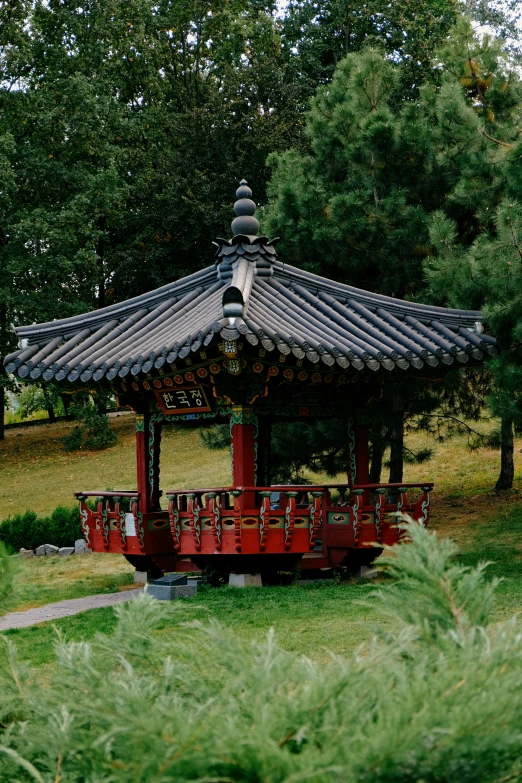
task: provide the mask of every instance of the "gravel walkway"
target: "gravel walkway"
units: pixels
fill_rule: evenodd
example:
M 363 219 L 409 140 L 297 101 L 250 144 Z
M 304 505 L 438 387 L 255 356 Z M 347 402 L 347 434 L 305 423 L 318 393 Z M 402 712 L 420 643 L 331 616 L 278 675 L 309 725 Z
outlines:
M 36 608 L 21 612 L 10 613 L 0 618 L 0 631 L 18 628 L 25 628 L 36 624 L 74 615 L 87 610 L 111 606 L 123 601 L 127 601 L 142 593 L 142 589 L 133 589 L 116 593 L 95 595 L 76 599 L 72 599 L 48 604 L 42 607 Z

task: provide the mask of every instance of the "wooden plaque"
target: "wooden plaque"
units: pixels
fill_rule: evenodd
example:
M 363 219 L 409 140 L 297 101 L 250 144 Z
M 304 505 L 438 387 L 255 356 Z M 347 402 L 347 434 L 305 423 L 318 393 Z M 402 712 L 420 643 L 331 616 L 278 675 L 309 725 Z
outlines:
M 210 412 L 211 410 L 203 388 L 200 384 L 160 390 L 154 390 L 160 408 L 165 415 L 174 414 L 201 412 Z

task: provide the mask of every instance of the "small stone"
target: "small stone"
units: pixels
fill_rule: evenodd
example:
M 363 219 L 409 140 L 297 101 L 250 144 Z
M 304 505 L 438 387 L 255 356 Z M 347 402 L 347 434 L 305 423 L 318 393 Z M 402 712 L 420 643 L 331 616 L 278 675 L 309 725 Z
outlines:
M 59 548 L 53 545 L 49 544 L 44 544 L 45 554 L 48 556 L 53 555 L 57 555 L 59 551 Z
M 254 574 L 240 574 L 230 573 L 229 578 L 229 585 L 237 587 L 261 587 L 262 583 L 261 574 L 258 573 Z
M 47 555 L 46 554 L 46 549 L 45 545 L 40 545 L 42 546 L 37 547 L 35 551 L 36 556 L 40 556 L 39 557 Z
M 68 556 L 73 555 L 75 551 L 75 547 L 63 547 L 59 548 L 58 553 L 61 556 Z
M 28 558 L 35 557 L 35 551 L 31 549 L 27 549 L 21 548 L 20 551 L 20 556 L 23 558 Z
M 74 554 L 88 554 L 93 553 L 91 549 L 87 547 L 86 541 L 82 538 L 75 541 L 74 548 Z

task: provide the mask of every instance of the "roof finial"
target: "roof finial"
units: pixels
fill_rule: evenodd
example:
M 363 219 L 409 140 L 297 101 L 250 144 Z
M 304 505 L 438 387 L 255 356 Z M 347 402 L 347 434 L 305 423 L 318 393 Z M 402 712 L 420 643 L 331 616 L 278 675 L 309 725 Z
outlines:
M 234 211 L 237 217 L 232 222 L 231 227 L 234 235 L 243 234 L 243 235 L 256 236 L 259 230 L 260 225 L 258 220 L 254 216 L 256 208 L 255 202 L 251 199 L 252 193 L 246 180 L 242 179 L 236 193 L 237 200 L 234 205 Z

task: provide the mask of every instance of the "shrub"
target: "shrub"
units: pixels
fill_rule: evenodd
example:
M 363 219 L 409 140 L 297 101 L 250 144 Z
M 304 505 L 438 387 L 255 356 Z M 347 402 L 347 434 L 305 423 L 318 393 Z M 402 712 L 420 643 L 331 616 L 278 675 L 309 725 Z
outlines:
M 106 415 L 98 413 L 93 407 L 87 406 L 77 408 L 76 418 L 81 422 L 73 428 L 70 434 L 62 438 L 65 451 L 73 451 L 82 449 L 89 450 L 102 450 L 111 446 L 117 441 L 117 437 L 113 430 L 111 429 Z
M 176 783 L 180 781 L 276 783 L 306 781 L 312 783 L 490 783 L 521 778 L 520 735 L 522 728 L 522 638 L 515 620 L 500 625 L 488 623 L 496 583 L 486 581 L 483 564 L 471 570 L 454 563 L 454 546 L 417 526 L 409 526 L 412 545 L 399 545 L 387 562 L 395 581 L 375 592 L 375 601 L 387 618 L 373 642 L 347 659 L 336 657 L 326 667 L 280 649 L 271 632 L 265 641 L 246 643 L 215 622 L 178 623 L 174 642 L 155 632 L 166 620 L 176 624 L 176 608 L 144 596 L 116 607 L 117 624 L 113 635 L 98 635 L 92 642 L 67 642 L 58 637 L 56 645 L 57 666 L 48 673 L 49 687 L 34 687 L 34 675 L 19 661 L 12 641 L 4 638 L 6 662 L 0 669 L 0 780 L 39 781 L 91 781 Z
M 33 549 L 45 543 L 49 543 L 59 547 L 72 546 L 76 540 L 82 537 L 82 532 L 79 517 L 79 509 L 76 505 L 71 507 L 59 506 L 53 511 L 50 517 L 38 517 L 35 512 L 29 510 L 22 514 L 18 514 L 8 517 L 0 526 L 0 539 L 10 551 L 17 552 L 20 548 Z

